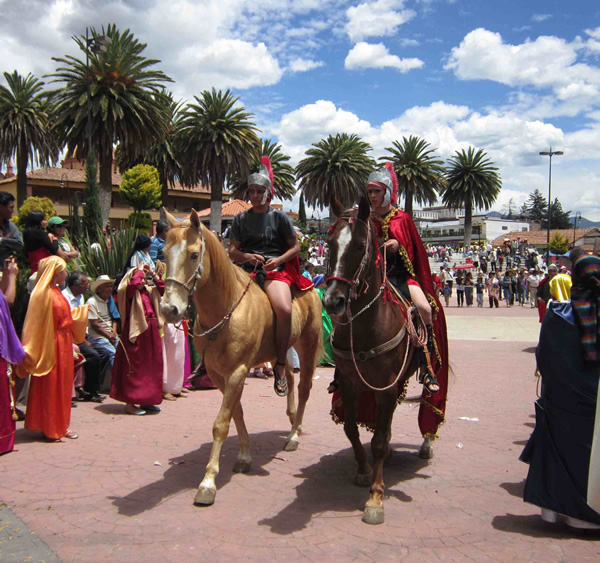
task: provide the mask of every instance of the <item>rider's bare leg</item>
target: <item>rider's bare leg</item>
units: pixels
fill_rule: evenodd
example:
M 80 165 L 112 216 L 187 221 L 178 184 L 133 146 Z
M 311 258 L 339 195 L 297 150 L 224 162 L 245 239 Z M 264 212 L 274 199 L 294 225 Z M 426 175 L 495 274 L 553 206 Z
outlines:
M 431 307 L 421 287 L 414 285 L 408 285 L 409 290 L 411 299 L 414 304 L 417 308 L 421 317 L 426 325 L 432 324 L 432 312 Z
M 292 318 L 292 300 L 290 288 L 285 282 L 277 280 L 267 280 L 264 285 L 264 289 L 270 301 L 276 317 L 276 325 L 275 340 L 277 359 L 277 364 L 275 368 L 280 376 L 283 375 L 286 358 L 291 336 L 292 326 L 291 322 Z
M 408 286 L 411 298 L 425 324 L 428 328 L 429 335 L 432 336 L 432 309 L 421 287 L 409 284 Z M 425 386 L 429 392 L 434 393 L 439 392 L 439 383 L 432 381 Z M 429 350 L 432 350 L 431 344 Z

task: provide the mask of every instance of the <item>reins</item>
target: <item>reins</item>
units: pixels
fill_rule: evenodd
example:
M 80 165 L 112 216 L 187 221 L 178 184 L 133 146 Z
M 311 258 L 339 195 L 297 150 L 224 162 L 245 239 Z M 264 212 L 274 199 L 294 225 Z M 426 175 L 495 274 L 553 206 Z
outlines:
M 354 367 L 362 383 L 372 391 L 382 392 L 394 387 L 406 371 L 411 344 L 416 347 L 420 344 L 425 332 L 425 344 L 427 336 L 422 320 L 420 330 L 414 326 L 412 316 L 417 307 L 409 307 L 404 298 L 399 296 L 406 309 L 405 323 L 399 332 L 390 340 L 369 350 L 356 353 L 354 349 L 353 328 L 353 321 L 372 306 L 383 294 L 388 284 L 385 248 L 382 253 L 382 283 L 376 295 L 362 308 L 353 316 L 351 312 L 351 303 L 359 298 L 357 289 L 360 283 L 360 279 L 368 263 L 369 253 L 371 246 L 372 228 L 370 220 L 364 221 L 357 219 L 367 226 L 367 241 L 362 259 L 351 280 L 340 276 L 332 276 L 327 278 L 326 282 L 337 281 L 348 284 L 350 289 L 346 312 L 347 322 L 338 321 L 337 324 L 349 326 L 350 338 L 350 351 L 342 350 L 335 347 L 333 343 L 335 328 L 330 337 L 330 342 L 335 354 L 344 359 L 352 359 Z M 356 361 L 367 361 L 394 349 L 404 340 L 408 333 L 410 342 L 406 346 L 403 361 L 398 374 L 389 385 L 379 388 L 372 385 L 365 379 Z M 363 281 L 365 288 L 362 293 L 366 293 L 369 288 L 368 282 Z
M 233 304 L 228 313 L 214 326 L 200 333 L 195 332 L 195 322 L 192 331 L 193 336 L 200 338 L 205 337 L 210 341 L 214 341 L 217 337 L 218 333 L 222 330 L 231 318 L 232 315 L 248 291 L 253 279 L 250 278 L 241 295 Z M 204 272 L 203 260 L 205 255 L 206 245 L 204 234 L 202 232 L 201 237 L 202 247 L 198 266 L 185 283 L 171 277 L 165 278 L 165 282 L 171 282 L 179 285 L 185 288 L 188 293 L 188 300 L 193 294 L 196 288 L 197 283 L 201 279 Z M 197 315 L 196 320 L 201 327 Z M 187 317 L 186 320 L 192 320 Z

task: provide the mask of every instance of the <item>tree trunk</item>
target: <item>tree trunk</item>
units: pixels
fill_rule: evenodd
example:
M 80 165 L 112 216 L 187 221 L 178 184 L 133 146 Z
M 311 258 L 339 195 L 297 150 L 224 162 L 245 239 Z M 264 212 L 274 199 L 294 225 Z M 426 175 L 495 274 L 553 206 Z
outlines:
M 222 218 L 222 198 L 223 182 L 220 178 L 215 178 L 215 182 L 211 187 L 211 201 L 210 226 L 210 230 L 218 234 L 222 232 L 221 226 Z
M 112 146 L 109 142 L 108 147 L 101 148 L 100 161 L 100 184 L 98 196 L 102 221 L 102 229 L 106 226 L 109 218 L 112 198 L 112 173 L 113 155 Z
M 471 244 L 472 230 L 472 204 L 468 201 L 465 206 L 464 231 L 464 247 L 465 253 Z
M 21 143 L 17 151 L 16 159 L 17 161 L 17 207 L 21 206 L 27 197 L 27 174 L 26 176 L 28 161 L 28 153 L 26 143 Z
M 412 219 L 413 213 L 413 197 L 411 193 L 405 192 L 404 197 L 405 195 L 405 206 L 404 210 Z
M 168 180 L 165 173 L 159 170 L 159 175 L 161 187 L 161 206 L 169 209 L 168 195 L 169 197 L 168 190 L 169 186 Z

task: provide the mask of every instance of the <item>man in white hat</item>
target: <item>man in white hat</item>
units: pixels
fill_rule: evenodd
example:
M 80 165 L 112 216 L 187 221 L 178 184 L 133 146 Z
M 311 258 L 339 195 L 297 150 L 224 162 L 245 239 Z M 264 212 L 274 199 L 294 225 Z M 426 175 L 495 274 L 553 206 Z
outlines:
M 89 298 L 86 304 L 89 306 L 88 321 L 88 340 L 94 349 L 107 355 L 109 358 L 104 371 L 101 375 L 101 381 L 104 381 L 107 371 L 112 368 L 118 340 L 116 328 L 116 320 L 111 312 L 109 307 L 115 280 L 106 275 L 99 275 L 92 284 L 90 288 L 94 295 Z

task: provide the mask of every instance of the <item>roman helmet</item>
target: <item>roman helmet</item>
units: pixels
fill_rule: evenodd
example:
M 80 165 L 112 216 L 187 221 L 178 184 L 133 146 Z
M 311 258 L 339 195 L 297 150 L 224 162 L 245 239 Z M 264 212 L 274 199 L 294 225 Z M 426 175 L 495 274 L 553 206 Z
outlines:
M 395 205 L 397 201 L 398 188 L 396 175 L 391 162 L 387 162 L 385 166 L 371 173 L 368 177 L 368 184 L 374 184 L 385 189 L 385 193 L 382 206 L 383 204 L 384 207 L 390 204 Z
M 266 188 L 260 205 L 265 205 L 274 196 L 274 177 L 269 157 L 263 155 L 261 158 L 261 162 L 259 171 L 248 176 L 248 187 L 252 185 L 260 186 Z

